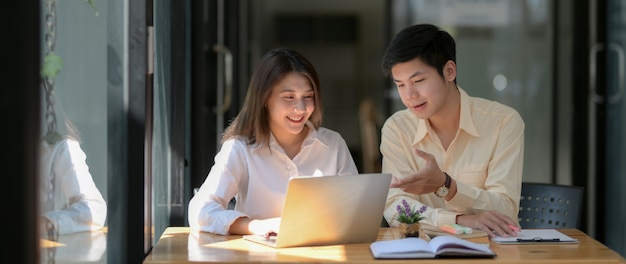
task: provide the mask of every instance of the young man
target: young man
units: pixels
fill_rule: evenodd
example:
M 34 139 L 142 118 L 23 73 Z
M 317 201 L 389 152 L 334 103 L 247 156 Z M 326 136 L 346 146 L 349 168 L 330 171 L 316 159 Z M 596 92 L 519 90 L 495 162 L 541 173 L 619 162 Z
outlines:
M 397 212 L 396 208 L 405 198 L 412 207 L 419 208 L 423 205 L 429 206 L 424 214 L 428 223 L 438 226 L 455 223 L 487 232 L 492 237 L 497 234 L 503 236 L 515 236 L 516 232 L 522 176 L 524 137 L 524 123 L 517 111 L 500 103 L 470 96 L 455 83 L 457 74 L 455 40 L 446 32 L 433 25 L 421 24 L 408 27 L 397 34 L 387 48 L 382 64 L 384 74 L 393 79 L 402 102 L 408 108 L 397 112 L 387 119 L 382 129 L 380 150 L 383 156 L 382 173 L 390 173 L 394 176 L 386 204 L 385 217 L 392 227 L 399 223 L 393 220 Z

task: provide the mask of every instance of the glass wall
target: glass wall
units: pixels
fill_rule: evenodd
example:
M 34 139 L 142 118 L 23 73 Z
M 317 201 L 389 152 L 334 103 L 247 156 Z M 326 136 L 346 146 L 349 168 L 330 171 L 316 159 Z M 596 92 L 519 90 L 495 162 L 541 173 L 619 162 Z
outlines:
M 107 99 L 107 88 L 110 82 L 118 82 L 121 87 L 123 78 L 107 64 L 109 51 L 107 36 L 107 8 L 103 3 L 88 1 L 66 1 L 42 0 L 41 5 L 42 16 L 41 37 L 42 71 L 41 94 L 42 124 L 39 167 L 41 198 L 42 229 L 45 240 L 42 246 L 42 261 L 54 263 L 74 262 L 106 262 L 106 249 L 107 215 L 112 211 L 107 206 L 107 177 L 110 164 L 108 148 L 111 144 L 120 144 L 107 125 L 109 106 Z
M 81 262 L 88 263 L 135 263 L 141 260 L 151 247 L 150 234 L 150 220 L 146 216 L 146 183 L 151 175 L 147 174 L 145 153 L 151 153 L 150 138 L 146 132 L 148 117 L 146 104 L 147 78 L 147 27 L 148 1 L 111 0 L 65 1 L 41 0 L 41 98 L 41 149 L 39 181 L 42 234 L 41 261 L 51 263 Z
M 172 154 L 171 147 L 169 143 L 171 139 L 171 121 L 170 113 L 171 105 L 169 100 L 171 96 L 168 89 L 171 85 L 171 55 L 169 49 L 171 45 L 170 27 L 169 6 L 165 3 L 166 1 L 155 1 L 154 12 L 159 19 L 154 21 L 154 38 L 158 40 L 154 44 L 154 63 L 156 67 L 153 70 L 154 74 L 153 113 L 154 113 L 152 135 L 153 140 L 152 145 L 152 169 L 153 181 L 151 185 L 152 198 L 153 236 L 154 243 L 156 243 L 162 232 L 170 223 L 169 215 L 171 210 L 172 199 L 177 198 L 171 196 L 170 189 L 172 185 L 183 186 L 172 181 L 172 170 L 171 166 Z
M 188 144 L 189 123 L 188 119 L 190 106 L 189 101 L 189 74 L 187 70 L 189 62 L 188 49 L 188 23 L 189 1 L 172 1 L 155 0 L 154 5 L 154 52 L 152 56 L 154 61 L 153 78 L 154 82 L 152 97 L 152 123 L 151 186 L 147 192 L 151 193 L 151 214 L 153 226 L 152 233 L 153 245 L 158 240 L 164 230 L 169 226 L 186 226 L 186 219 L 187 200 L 184 198 L 190 196 L 190 188 L 188 167 L 185 161 L 187 156 Z
M 41 252 L 42 262 L 55 263 L 75 262 L 116 263 L 134 262 L 143 258 L 168 225 L 186 226 L 186 203 L 184 197 L 189 196 L 189 183 L 185 184 L 185 141 L 188 92 L 185 66 L 188 59 L 186 46 L 188 42 L 186 28 L 189 1 L 128 1 L 122 0 L 100 1 L 96 0 L 73 1 L 41 0 L 41 67 L 42 71 L 41 94 L 41 132 L 40 185 L 43 245 Z
M 624 122 L 626 115 L 626 102 L 625 98 L 626 78 L 626 5 L 623 1 L 612 0 L 607 2 L 607 14 L 606 18 L 607 28 L 607 42 L 606 47 L 607 53 L 607 72 L 606 102 L 606 132 L 605 137 L 607 142 L 604 165 L 606 166 L 607 177 L 605 189 L 607 215 L 603 217 L 606 221 L 605 226 L 614 228 L 605 228 L 606 244 L 624 256 L 626 256 L 626 227 L 624 223 L 626 219 L 626 211 L 613 209 L 623 207 L 626 202 L 626 195 L 623 190 L 626 185 L 626 165 L 624 161 L 626 154 L 626 122 Z

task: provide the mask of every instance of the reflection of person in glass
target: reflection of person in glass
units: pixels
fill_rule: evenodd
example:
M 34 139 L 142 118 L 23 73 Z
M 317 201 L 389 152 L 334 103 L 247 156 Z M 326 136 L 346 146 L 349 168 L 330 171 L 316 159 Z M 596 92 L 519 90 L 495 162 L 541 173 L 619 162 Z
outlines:
M 52 82 L 45 80 L 44 84 L 46 108 L 45 121 L 47 128 L 40 151 L 41 158 L 40 163 L 40 181 L 42 190 L 41 194 L 42 200 L 41 205 L 43 220 L 43 231 L 47 232 L 48 236 L 66 234 L 84 231 L 98 230 L 104 226 L 107 214 L 107 207 L 104 199 L 95 184 L 86 161 L 86 155 L 80 146 L 78 134 L 70 121 L 66 120 L 66 132 L 64 137 L 57 132 L 56 125 L 57 118 L 54 110 L 53 89 Z
M 68 118 L 63 115 L 58 116 L 65 119 L 64 131 L 57 131 L 57 114 L 54 109 L 55 79 L 62 67 L 63 61 L 55 51 L 56 41 L 56 8 L 55 1 L 46 0 L 45 29 L 43 38 L 47 49 L 41 69 L 41 82 L 45 97 L 44 99 L 45 113 L 42 120 L 46 124 L 40 148 L 39 172 L 41 221 L 39 226 L 42 237 L 41 243 L 42 263 L 67 263 L 102 262 L 107 260 L 103 257 L 106 247 L 106 230 L 102 230 L 105 224 L 107 213 L 107 205 L 102 195 L 95 184 L 86 161 L 86 155 L 81 147 L 79 134 Z
M 80 146 L 79 142 L 71 138 L 67 137 L 51 144 L 44 140 L 41 149 L 41 179 L 44 191 L 42 204 L 44 220 L 53 225 L 57 234 L 63 234 L 101 229 L 104 225 L 107 212 L 107 206 L 101 194 L 95 185 L 86 162 L 86 156 Z

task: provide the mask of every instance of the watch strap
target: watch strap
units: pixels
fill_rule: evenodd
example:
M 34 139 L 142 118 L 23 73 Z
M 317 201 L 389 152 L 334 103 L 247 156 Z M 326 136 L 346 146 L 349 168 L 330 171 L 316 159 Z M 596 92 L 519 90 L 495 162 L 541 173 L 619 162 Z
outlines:
M 444 186 L 449 189 L 451 186 L 451 176 L 445 172 L 442 173 L 444 173 L 446 177 L 445 181 Z

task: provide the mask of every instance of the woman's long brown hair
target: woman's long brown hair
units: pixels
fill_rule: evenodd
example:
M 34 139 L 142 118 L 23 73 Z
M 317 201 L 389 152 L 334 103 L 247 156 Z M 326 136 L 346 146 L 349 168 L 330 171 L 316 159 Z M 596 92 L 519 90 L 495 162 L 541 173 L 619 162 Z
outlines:
M 273 86 L 282 80 L 288 73 L 295 72 L 300 74 L 308 79 L 314 91 L 314 100 L 315 108 L 309 120 L 315 128 L 320 127 L 322 120 L 322 108 L 319 81 L 318 75 L 312 63 L 301 54 L 292 49 L 282 48 L 277 48 L 268 52 L 262 57 L 251 78 L 244 103 L 240 112 L 230 124 L 225 131 L 222 138 L 222 143 L 227 140 L 237 136 L 241 136 L 246 138 L 248 144 L 252 144 L 259 143 L 268 147 L 271 132 L 270 129 L 269 114 L 266 104 L 271 93 Z

